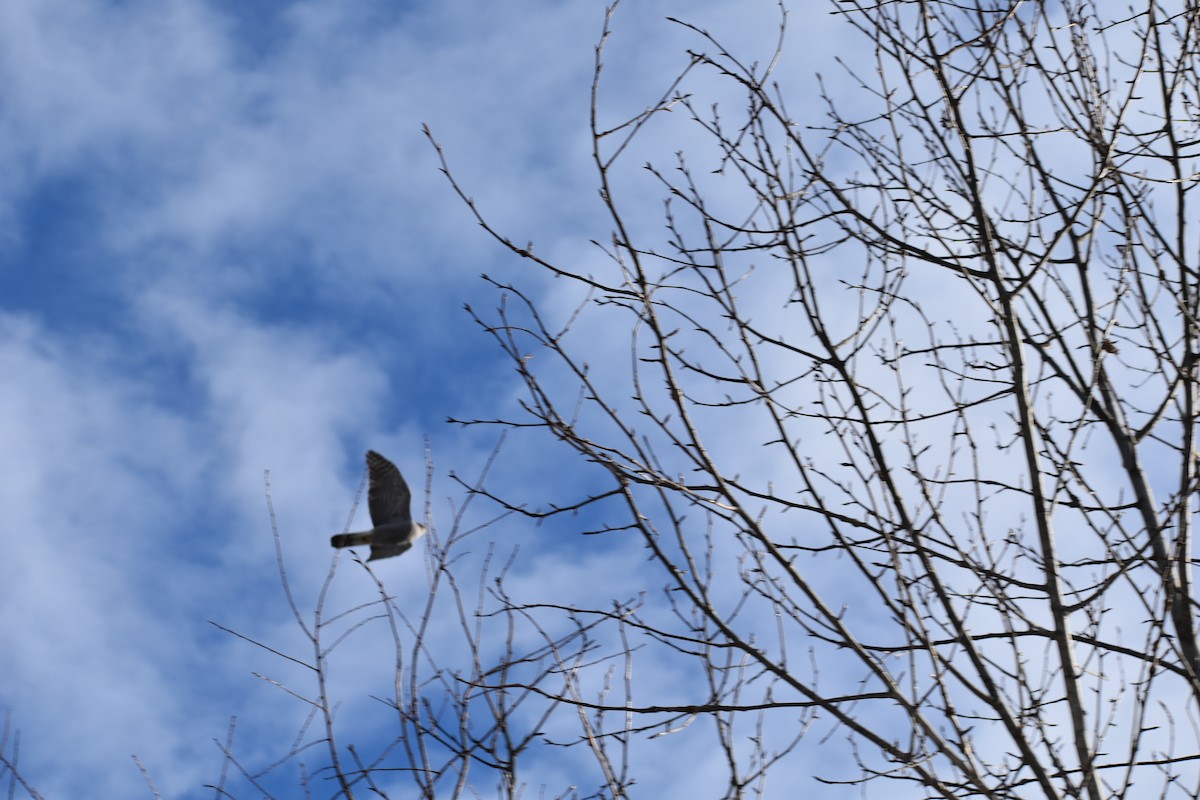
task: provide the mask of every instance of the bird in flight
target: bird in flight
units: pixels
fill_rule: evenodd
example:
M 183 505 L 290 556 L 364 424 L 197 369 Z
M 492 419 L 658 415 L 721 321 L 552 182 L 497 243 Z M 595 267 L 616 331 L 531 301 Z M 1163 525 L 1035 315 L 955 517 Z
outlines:
M 373 529 L 369 531 L 334 535 L 330 541 L 334 549 L 369 544 L 372 549 L 368 561 L 400 555 L 410 549 L 418 538 L 428 531 L 424 524 L 412 522 L 411 513 L 411 491 L 397 467 L 385 457 L 373 451 L 368 451 L 366 457 L 369 473 L 368 503 Z

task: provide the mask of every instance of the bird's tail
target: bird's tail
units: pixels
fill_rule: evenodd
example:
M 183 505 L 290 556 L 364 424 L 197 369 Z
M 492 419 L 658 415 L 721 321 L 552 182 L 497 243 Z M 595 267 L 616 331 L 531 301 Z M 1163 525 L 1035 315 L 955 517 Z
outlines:
M 335 548 L 343 548 L 353 546 L 370 544 L 373 536 L 373 532 L 361 532 L 335 535 L 331 538 L 331 545 Z

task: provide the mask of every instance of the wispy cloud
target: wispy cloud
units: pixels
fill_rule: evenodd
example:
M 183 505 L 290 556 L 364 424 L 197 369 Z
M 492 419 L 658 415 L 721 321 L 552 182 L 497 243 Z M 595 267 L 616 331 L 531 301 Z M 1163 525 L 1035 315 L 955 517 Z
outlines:
M 343 526 L 366 446 L 378 447 L 420 473 L 422 434 L 433 433 L 440 467 L 433 489 L 438 514 L 462 499 L 445 470 L 472 471 L 486 456 L 491 439 L 471 431 L 451 437 L 438 426 L 447 414 L 494 416 L 518 394 L 509 370 L 461 311 L 462 301 L 492 304 L 496 295 L 474 277 L 524 268 L 491 245 L 446 186 L 419 126 L 429 122 L 474 199 L 505 232 L 543 236 L 537 246 L 575 260 L 598 258 L 588 240 L 608 235 L 595 195 L 587 133 L 588 82 L 603 9 L 597 4 L 364 3 L 296 2 L 269 11 L 191 1 L 110 3 L 21 1 L 0 9 L 0 290 L 0 408 L 0 638 L 0 707 L 12 709 L 27 777 L 48 797 L 136 796 L 145 789 L 128 756 L 137 753 L 168 796 L 196 796 L 221 763 L 216 746 L 230 714 L 245 713 L 238 742 L 249 759 L 275 757 L 302 717 L 290 698 L 248 676 L 263 663 L 260 653 L 211 629 L 210 618 L 290 646 L 299 642 L 277 585 L 262 479 L 270 467 L 275 510 L 298 592 L 311 603 L 328 566 L 328 535 Z M 513 575 L 514 586 L 632 594 L 642 586 L 632 548 L 587 540 L 588 562 L 554 540 Z M 620 58 L 612 61 L 612 107 L 645 105 L 648 68 L 683 59 L 665 8 L 630 9 Z M 770 3 L 757 12 L 680 2 L 675 13 L 696 12 L 750 38 L 772 29 Z M 519 487 L 531 475 L 576 478 L 538 460 L 538 445 L 512 441 L 507 452 L 531 470 L 497 475 L 500 488 Z M 539 278 L 537 285 L 564 315 L 575 301 Z M 538 530 L 523 523 L 500 529 L 517 541 L 537 542 Z M 414 558 L 384 568 L 405 575 L 421 568 Z M 587 581 L 598 572 L 615 576 L 608 584 Z

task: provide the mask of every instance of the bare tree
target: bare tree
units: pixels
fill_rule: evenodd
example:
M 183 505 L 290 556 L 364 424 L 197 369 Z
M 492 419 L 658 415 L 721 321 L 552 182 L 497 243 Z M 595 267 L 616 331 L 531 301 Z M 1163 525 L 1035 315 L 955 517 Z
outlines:
M 220 796 L 290 797 L 297 781 L 307 796 L 390 796 L 399 784 L 398 795 L 410 797 L 414 786 L 423 798 L 478 796 L 485 786 L 490 797 L 522 797 L 519 765 L 528 750 L 541 744 L 540 725 L 567 699 L 554 651 L 566 647 L 585 653 L 592 647 L 575 645 L 590 625 L 573 624 L 557 635 L 534 623 L 538 642 L 530 649 L 519 648 L 515 634 L 524 617 L 511 603 L 488 604 L 489 588 L 502 599 L 504 578 L 518 552 L 513 549 L 497 568 L 495 544 L 482 548 L 473 561 L 465 551 L 500 519 L 495 517 L 472 525 L 469 511 L 480 486 L 456 510 L 444 536 L 433 530 L 426 560 L 430 592 L 415 608 L 405 608 L 362 558 L 353 559 L 374 585 L 378 599 L 343 610 L 331 610 L 330 593 L 338 573 L 339 559 L 334 559 L 310 613 L 302 610 L 294 595 L 281 535 L 275 521 L 268 473 L 267 496 L 283 594 L 307 646 L 307 652 L 286 652 L 273 644 L 213 622 L 219 628 L 265 651 L 277 664 L 301 666 L 301 680 L 283 681 L 272 676 L 278 665 L 255 675 L 299 701 L 306 713 L 291 744 L 267 765 L 249 765 L 236 746 L 237 717 L 232 719 L 225 740 L 217 742 L 223 764 L 219 779 L 209 785 Z M 338 669 L 338 653 L 351 639 L 380 639 L 381 628 L 392 645 L 394 682 L 388 693 L 367 687 L 377 704 L 390 710 L 395 733 L 383 739 L 354 731 L 354 723 L 341 720 L 331 677 Z M 365 475 L 345 529 L 350 527 L 365 481 Z M 427 448 L 427 486 L 432 478 L 433 460 Z M 433 519 L 427 487 L 425 519 Z M 364 752 L 359 739 L 367 739 L 370 752 Z M 478 480 L 485 480 L 493 455 Z
M 725 767 L 724 797 L 769 792 L 767 777 L 792 774 L 802 736 L 843 737 L 856 767 L 834 761 L 817 776 L 827 782 L 878 783 L 922 797 L 1193 797 L 1200 793 L 1199 660 L 1194 619 L 1192 516 L 1197 496 L 1197 358 L 1200 353 L 1197 209 L 1190 205 L 1200 147 L 1200 11 L 1192 4 L 1151 1 L 1136 8 L 1076 0 L 1060 3 L 844 2 L 835 11 L 870 42 L 873 58 L 842 66 L 859 93 L 823 92 L 824 108 L 789 108 L 789 75 L 777 71 L 789 39 L 766 61 L 750 63 L 724 47 L 718 35 L 679 20 L 695 37 L 686 65 L 648 109 L 614 120 L 602 81 L 608 24 L 597 51 L 592 107 L 593 158 L 612 231 L 603 266 L 554 263 L 491 224 L 441 162 L 482 226 L 513 252 L 579 290 L 573 314 L 540 298 L 537 280 L 495 282 L 505 298 L 496 314 L 476 317 L 516 366 L 527 388 L 524 417 L 485 421 L 556 439 L 593 472 L 593 490 L 577 497 L 510 498 L 479 488 L 510 509 L 540 519 L 600 520 L 594 534 L 641 539 L 663 586 L 637 603 L 571 609 L 572 600 L 509 603 L 504 610 L 544 623 L 558 613 L 591 624 L 627 677 L 659 659 L 684 672 L 683 703 L 640 695 L 637 680 L 606 684 L 612 663 L 555 648 L 566 693 L 490 674 L 481 691 L 538 691 L 581 721 L 580 741 L 606 763 L 597 797 L 627 797 L 633 779 L 616 767 L 639 734 L 702 728 Z M 631 177 L 647 133 L 684 115 L 694 126 L 672 161 L 651 150 L 646 168 L 664 197 L 661 229 L 647 225 Z M 715 89 L 741 92 L 740 108 L 710 104 Z
M 593 158 L 612 233 L 599 264 L 554 263 L 492 226 L 441 160 L 449 180 L 489 234 L 541 271 L 525 281 L 494 281 L 503 298 L 495 314 L 474 314 L 525 381 L 522 417 L 472 421 L 563 445 L 544 459 L 576 465 L 589 487 L 571 497 L 557 484 L 532 486 L 518 499 L 492 488 L 485 468 L 444 533 L 430 532 L 428 602 L 406 612 L 377 579 L 378 602 L 327 615 L 324 592 L 310 621 L 290 602 L 312 653 L 286 656 L 313 675 L 314 691 L 285 687 L 312 711 L 284 760 L 256 773 L 241 766 L 229 736 L 222 752 L 258 793 L 269 794 L 259 777 L 320 745 L 329 763 L 315 773 L 344 798 L 416 784 L 422 797 L 632 797 L 651 768 L 682 776 L 681 751 L 703 760 L 712 796 L 798 796 L 806 779 L 882 790 L 885 797 L 1016 798 L 1196 797 L 1200 792 L 1200 670 L 1192 579 L 1192 512 L 1197 501 L 1198 280 L 1194 164 L 1200 153 L 1200 8 L 1157 1 L 1116 13 L 1110 3 L 837 2 L 836 13 L 870 42 L 873 60 L 841 67 L 858 91 L 824 89 L 822 108 L 791 109 L 785 23 L 766 62 L 746 62 L 703 28 L 674 19 L 695 38 L 682 69 L 647 108 L 616 119 L 602 79 L 615 3 L 597 48 L 592 95 Z M 569 596 L 510 590 L 515 549 L 472 547 L 499 519 L 468 520 L 473 497 L 561 532 L 588 533 L 621 548 L 636 540 L 655 576 L 640 592 L 603 599 L 605 580 Z M 383 622 L 395 647 L 395 739 L 362 756 L 326 687 L 333 651 Z M 563 785 L 549 786 L 523 765 L 549 756 L 573 767 L 587 763 Z M 648 132 L 687 121 L 673 160 L 664 161 Z M 664 199 L 661 221 L 647 225 L 640 168 Z M 554 302 L 542 295 L 542 275 L 558 278 Z M 738 108 L 709 101 L 734 89 Z M 563 307 L 564 285 L 577 290 L 577 305 Z M 454 625 L 457 645 L 433 634 Z
M 515 367 L 526 389 L 519 417 L 468 421 L 559 447 L 544 459 L 574 465 L 587 485 L 576 496 L 550 482 L 510 498 L 481 470 L 446 526 L 432 526 L 427 553 L 428 599 L 405 609 L 364 562 L 378 599 L 346 610 L 328 608 L 336 560 L 309 616 L 293 598 L 280 544 L 278 569 L 306 651 L 298 654 L 237 632 L 304 676 L 300 684 L 262 675 L 306 710 L 295 741 L 267 767 L 247 766 L 230 723 L 214 796 L 275 796 L 283 766 L 298 766 L 305 796 L 517 797 L 631 798 L 656 770 L 678 780 L 702 763 L 711 796 L 798 796 L 808 778 L 886 797 L 990 798 L 1200 797 L 1200 650 L 1197 643 L 1192 519 L 1198 496 L 1197 406 L 1200 401 L 1200 214 L 1189 203 L 1200 181 L 1200 6 L 1154 0 L 1137 7 L 1095 2 L 836 0 L 835 15 L 865 38 L 873 58 L 842 66 L 819 108 L 797 107 L 786 57 L 790 43 L 783 4 L 778 45 L 757 62 L 724 46 L 719 34 L 673 19 L 693 37 L 682 68 L 652 100 L 607 97 L 604 68 L 618 5 L 608 8 L 592 80 L 592 154 L 610 235 L 598 261 L 554 262 L 489 223 L 438 153 L 451 184 L 490 234 L 538 272 L 494 284 L 503 296 L 495 313 L 471 313 Z M 603 574 L 576 594 L 513 587 L 517 548 L 483 544 L 500 521 L 524 518 L 644 553 L 641 591 L 615 596 Z M 341 647 L 383 629 L 394 654 L 390 692 L 380 694 L 395 734 L 367 753 L 341 716 L 329 680 Z M 0 734 L 0 783 L 39 798 L 20 771 L 21 740 L 6 718 Z M 662 217 L 648 223 L 639 174 L 663 196 Z M 539 765 L 550 758 L 572 775 L 552 786 Z M 154 797 L 152 770 L 136 760 Z M 540 279 L 558 278 L 552 300 Z

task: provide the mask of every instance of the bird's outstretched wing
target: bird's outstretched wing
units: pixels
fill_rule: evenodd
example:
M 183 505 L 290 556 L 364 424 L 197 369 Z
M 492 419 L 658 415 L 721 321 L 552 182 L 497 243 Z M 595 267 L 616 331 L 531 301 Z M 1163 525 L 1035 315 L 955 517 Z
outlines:
M 378 539 L 371 544 L 371 554 L 367 561 L 372 561 L 384 558 L 394 557 L 402 554 L 412 548 L 412 544 L 410 540 L 392 541 L 381 541 Z
M 391 461 L 374 451 L 368 451 L 366 457 L 369 473 L 368 505 L 373 525 L 377 528 L 384 527 L 402 527 L 406 531 L 411 522 L 411 491 L 398 469 Z

